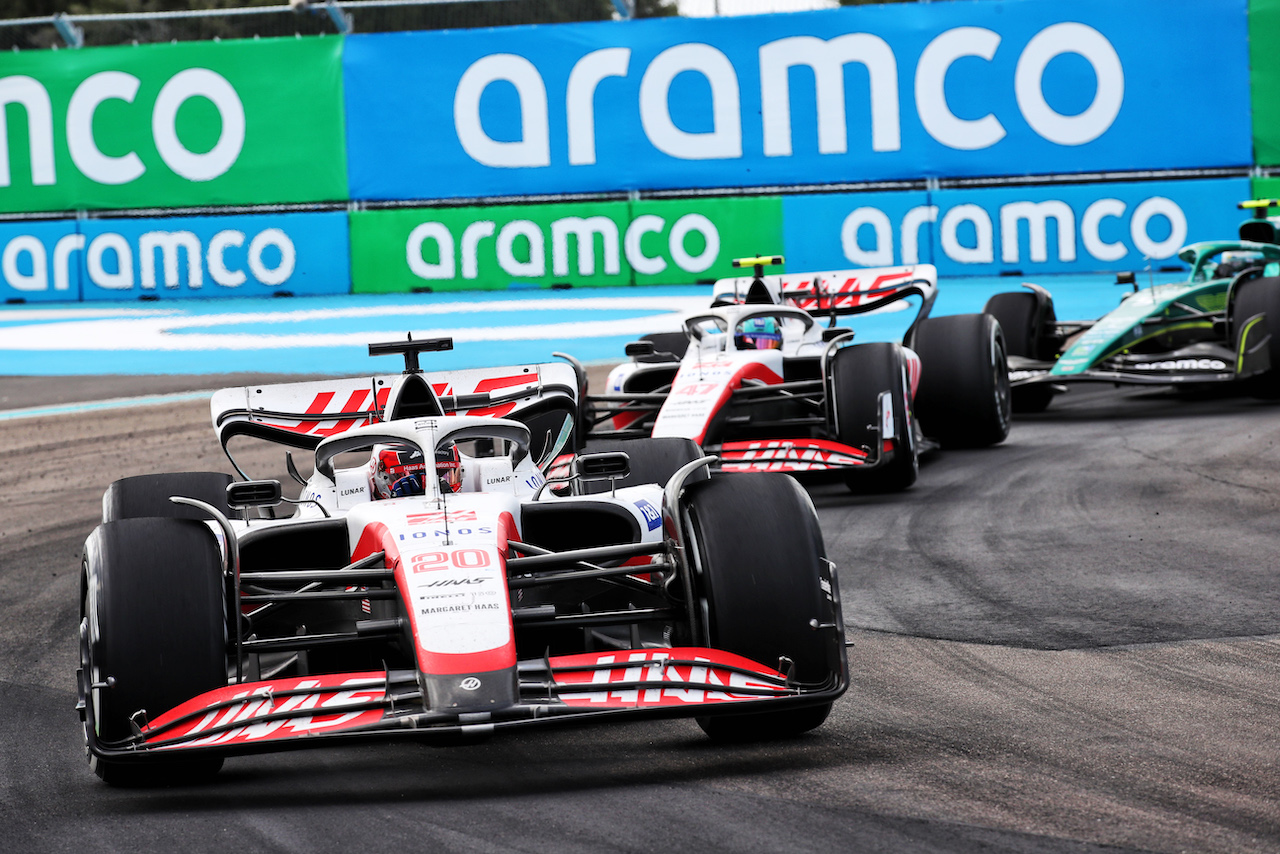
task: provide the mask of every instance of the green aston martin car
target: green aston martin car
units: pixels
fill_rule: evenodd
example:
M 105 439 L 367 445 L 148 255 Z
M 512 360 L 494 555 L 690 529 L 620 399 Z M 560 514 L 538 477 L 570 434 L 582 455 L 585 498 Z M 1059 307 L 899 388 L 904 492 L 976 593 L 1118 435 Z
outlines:
M 1134 287 L 1117 308 L 1095 321 L 1058 321 L 1049 291 L 1028 283 L 1025 291 L 996 294 L 988 301 L 984 311 L 998 318 L 1006 339 L 1014 411 L 1041 412 L 1071 383 L 1084 382 L 1192 387 L 1226 383 L 1237 384 L 1241 392 L 1263 398 L 1280 398 L 1280 334 L 1272 335 L 1271 325 L 1280 333 L 1280 215 L 1270 217 L 1271 208 L 1280 208 L 1280 199 L 1260 199 L 1239 204 L 1254 215 L 1240 225 L 1238 239 L 1194 243 L 1180 250 L 1178 257 L 1192 267 L 1188 281 L 1138 288 L 1133 273 L 1119 273 L 1117 283 Z

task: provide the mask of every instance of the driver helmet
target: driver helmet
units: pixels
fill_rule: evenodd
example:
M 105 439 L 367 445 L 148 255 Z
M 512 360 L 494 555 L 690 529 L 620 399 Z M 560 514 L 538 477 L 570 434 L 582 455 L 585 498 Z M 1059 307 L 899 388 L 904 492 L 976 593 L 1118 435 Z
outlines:
M 436 463 L 436 471 L 442 493 L 455 493 L 459 491 L 462 485 L 463 469 L 461 462 L 461 457 L 456 444 L 451 444 L 437 449 L 435 453 Z
M 775 318 L 767 317 L 754 317 L 746 320 L 739 324 L 735 338 L 737 349 L 773 350 L 781 348 L 782 338 L 779 323 Z
M 1245 250 L 1241 251 L 1225 251 L 1219 256 L 1217 269 L 1213 273 L 1214 278 L 1232 278 L 1249 268 L 1264 265 L 1265 259 L 1261 252 Z
M 371 463 L 373 469 L 371 478 L 373 495 L 375 500 L 424 494 L 425 490 L 422 478 L 425 472 L 425 465 L 419 450 L 406 448 L 395 448 L 384 445 L 378 445 L 374 448 Z

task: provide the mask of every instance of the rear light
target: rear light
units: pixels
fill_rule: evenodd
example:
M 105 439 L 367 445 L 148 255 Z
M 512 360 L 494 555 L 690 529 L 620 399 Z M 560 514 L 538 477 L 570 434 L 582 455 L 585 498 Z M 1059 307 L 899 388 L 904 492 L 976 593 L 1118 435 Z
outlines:
M 886 453 L 893 452 L 895 448 L 894 440 L 890 439 L 885 439 L 882 444 L 882 451 Z

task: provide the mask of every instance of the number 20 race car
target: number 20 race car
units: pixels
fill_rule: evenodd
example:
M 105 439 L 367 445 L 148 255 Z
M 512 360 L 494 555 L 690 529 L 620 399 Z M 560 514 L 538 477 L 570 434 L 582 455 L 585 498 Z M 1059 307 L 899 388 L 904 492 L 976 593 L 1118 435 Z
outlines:
M 1235 383 L 1243 392 L 1266 398 L 1280 397 L 1280 242 L 1280 217 L 1267 217 L 1269 208 L 1280 206 L 1280 199 L 1241 202 L 1240 207 L 1256 213 L 1239 226 L 1239 240 L 1198 242 L 1181 249 L 1177 257 L 1192 267 L 1188 281 L 1139 289 L 1133 273 L 1120 273 L 1117 283 L 1133 286 L 1114 310 L 1096 321 L 1057 321 L 1051 294 L 1039 286 L 1027 284 L 1028 291 L 996 294 L 984 309 L 999 319 L 1007 337 L 1013 400 L 1016 411 L 1041 412 L 1072 382 L 1100 382 L 1192 388 Z
M 937 269 L 929 265 L 764 276 L 764 266 L 784 262 L 780 255 L 736 260 L 734 266 L 754 267 L 754 276 L 716 281 L 710 310 L 686 318 L 682 333 L 654 333 L 626 347 L 631 360 L 612 370 L 606 393 L 588 398 L 588 430 L 598 439 L 619 440 L 637 436 L 688 438 L 720 457 L 722 470 L 744 472 L 781 471 L 804 477 L 841 476 L 854 491 L 888 491 L 906 488 L 917 479 L 919 453 L 934 446 L 977 447 L 1001 443 L 1009 431 L 1010 401 L 1004 338 L 998 322 L 986 313 L 929 318 L 937 293 Z M 854 343 L 854 330 L 834 325 L 839 317 L 871 312 L 912 296 L 921 298 L 917 315 L 904 335 L 903 343 Z M 814 323 L 821 317 L 830 318 L 826 328 Z
M 212 418 L 225 451 L 232 437 L 250 436 L 314 452 L 313 472 L 305 479 L 287 456 L 300 496 L 286 499 L 279 480 L 242 480 L 211 472 L 142 475 L 114 482 L 103 496 L 103 523 L 89 535 L 83 554 L 78 703 L 92 769 L 109 783 L 157 782 L 211 775 L 229 755 L 397 737 L 447 741 L 513 727 L 624 716 L 693 716 L 714 739 L 769 738 L 796 734 L 820 725 L 849 680 L 838 589 L 812 506 L 804 492 L 787 476 L 708 475 L 709 459 L 688 439 L 632 442 L 627 453 L 576 454 L 567 476 L 549 481 L 543 476 L 568 441 L 577 417 L 577 378 L 568 363 L 426 374 L 416 367 L 420 351 L 449 347 L 443 339 L 370 345 L 371 354 L 402 353 L 407 367 L 403 375 L 225 389 L 211 397 Z M 639 471 L 663 473 L 656 484 L 639 480 Z

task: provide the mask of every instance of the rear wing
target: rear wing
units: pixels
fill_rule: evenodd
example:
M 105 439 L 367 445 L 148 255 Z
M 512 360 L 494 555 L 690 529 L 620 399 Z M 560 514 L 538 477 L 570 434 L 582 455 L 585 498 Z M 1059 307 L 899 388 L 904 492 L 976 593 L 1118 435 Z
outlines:
M 291 447 L 314 450 L 324 438 L 383 420 L 392 389 L 402 375 L 392 374 L 316 381 L 246 386 L 219 390 L 211 397 L 211 419 L 225 453 L 228 441 L 235 436 L 251 436 Z M 537 445 L 545 428 L 558 433 L 560 416 L 576 416 L 579 406 L 579 381 L 574 366 L 562 361 L 518 366 L 427 372 L 420 374 L 434 392 L 445 415 L 461 414 L 510 418 L 528 424 Z
M 931 305 L 937 293 L 937 270 L 933 264 L 920 264 L 906 266 L 779 274 L 770 276 L 729 278 L 716 281 L 713 287 L 712 306 L 751 303 L 789 305 L 802 309 L 814 316 L 832 316 L 865 313 L 912 295 L 922 296 L 925 305 Z

